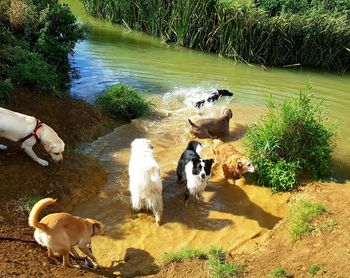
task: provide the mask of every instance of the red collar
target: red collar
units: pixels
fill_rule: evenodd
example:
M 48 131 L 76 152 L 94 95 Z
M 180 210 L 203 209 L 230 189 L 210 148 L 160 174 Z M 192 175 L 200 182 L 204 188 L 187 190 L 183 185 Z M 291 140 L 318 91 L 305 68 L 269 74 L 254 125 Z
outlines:
M 37 134 L 38 129 L 41 127 L 42 127 L 43 123 L 38 119 L 36 119 L 37 123 L 36 126 L 32 132 L 23 138 L 19 140 L 19 142 L 23 142 L 32 137 L 33 136 L 35 137 L 36 141 L 36 143 L 40 143 L 40 139 Z

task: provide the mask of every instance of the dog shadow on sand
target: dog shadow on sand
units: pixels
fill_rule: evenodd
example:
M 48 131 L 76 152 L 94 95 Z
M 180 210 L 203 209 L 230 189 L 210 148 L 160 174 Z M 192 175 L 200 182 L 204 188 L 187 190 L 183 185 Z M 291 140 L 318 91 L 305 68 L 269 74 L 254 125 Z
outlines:
M 176 180 L 176 173 L 173 171 L 166 173 L 163 177 L 163 198 L 164 208 L 162 224 L 178 222 L 194 229 L 213 231 L 220 230 L 228 226 L 236 224 L 230 219 L 217 219 L 209 218 L 209 214 L 212 212 L 228 213 L 236 216 L 240 216 L 257 221 L 260 227 L 268 229 L 272 229 L 281 218 L 271 214 L 252 201 L 245 191 L 241 187 L 231 184 L 224 179 L 210 181 L 204 192 L 210 192 L 210 197 L 205 201 L 198 201 L 191 195 L 187 207 L 185 205 L 185 183 L 178 183 Z

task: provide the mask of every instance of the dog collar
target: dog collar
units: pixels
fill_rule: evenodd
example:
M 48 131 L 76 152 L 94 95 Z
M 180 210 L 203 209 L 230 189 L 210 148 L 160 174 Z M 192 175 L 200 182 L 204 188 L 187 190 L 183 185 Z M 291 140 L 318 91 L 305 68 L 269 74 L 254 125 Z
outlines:
M 35 137 L 36 141 L 36 143 L 40 143 L 40 139 L 37 134 L 38 129 L 41 127 L 42 127 L 43 123 L 38 119 L 36 119 L 37 122 L 35 127 L 33 131 L 29 134 L 23 138 L 19 140 L 19 142 L 23 142 L 32 137 L 33 136 Z

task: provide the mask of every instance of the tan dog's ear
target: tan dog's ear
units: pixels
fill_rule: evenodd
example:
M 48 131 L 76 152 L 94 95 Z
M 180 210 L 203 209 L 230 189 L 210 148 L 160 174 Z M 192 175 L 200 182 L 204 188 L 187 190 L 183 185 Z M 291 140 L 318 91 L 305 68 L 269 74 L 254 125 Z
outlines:
M 44 143 L 43 145 L 46 152 L 49 153 L 51 149 L 51 144 L 49 143 Z
M 95 222 L 94 224 L 93 222 L 93 227 L 96 235 L 103 235 L 104 231 L 104 227 L 102 223 L 100 222 Z

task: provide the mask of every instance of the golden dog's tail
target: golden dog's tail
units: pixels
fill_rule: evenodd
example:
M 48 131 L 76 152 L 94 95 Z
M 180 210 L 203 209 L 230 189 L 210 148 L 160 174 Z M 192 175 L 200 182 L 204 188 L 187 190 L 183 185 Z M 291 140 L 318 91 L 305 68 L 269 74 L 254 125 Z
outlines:
M 189 123 L 194 127 L 199 127 L 196 125 L 188 118 Z
M 56 203 L 56 200 L 51 198 L 46 198 L 37 202 L 33 207 L 29 215 L 29 220 L 28 218 L 29 226 L 36 228 L 46 231 L 47 227 L 45 224 L 39 222 L 38 218 L 41 211 L 42 210 L 47 207 Z

